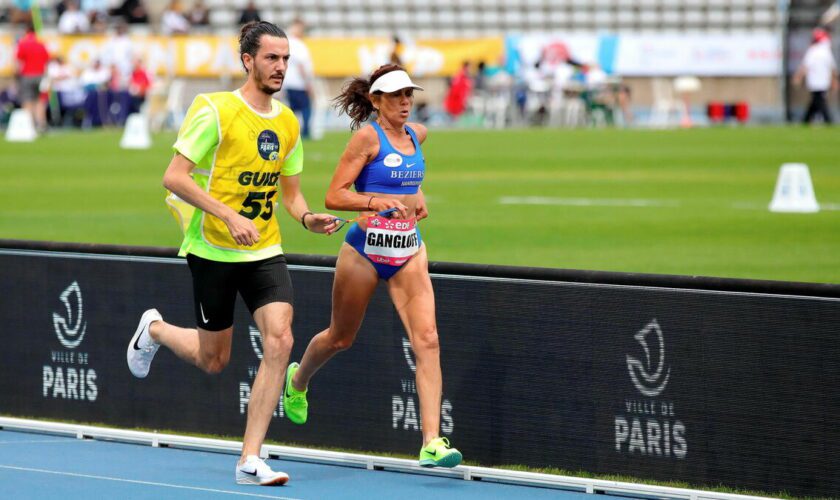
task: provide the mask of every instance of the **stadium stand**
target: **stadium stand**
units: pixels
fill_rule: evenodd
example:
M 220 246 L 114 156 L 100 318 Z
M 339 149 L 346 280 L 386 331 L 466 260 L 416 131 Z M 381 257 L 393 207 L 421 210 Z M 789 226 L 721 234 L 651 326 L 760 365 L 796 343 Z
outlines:
M 263 18 L 285 26 L 297 15 L 301 16 L 311 28 L 311 36 L 388 36 L 396 30 L 409 36 L 460 37 L 475 37 L 514 32 L 526 33 L 560 31 L 571 33 L 609 30 L 616 33 L 673 32 L 705 33 L 760 32 L 777 30 L 783 20 L 776 0 L 489 0 L 407 0 L 290 0 L 282 2 L 258 0 L 256 4 Z M 207 0 L 212 27 L 224 30 L 235 28 L 245 0 Z M 796 22 L 813 23 L 829 2 L 822 0 L 803 0 L 791 2 L 803 8 L 792 9 Z M 39 0 L 47 21 L 55 22 L 55 1 Z M 148 0 L 147 5 L 154 18 L 158 18 L 168 1 Z M 0 0 L 0 11 L 6 11 L 14 4 L 13 0 Z M 110 4 L 117 8 L 120 0 L 111 0 Z M 182 5 L 188 9 L 192 2 L 186 1 Z
M 715 0 L 492 0 L 485 2 L 466 0 L 455 2 L 427 1 L 367 0 L 359 3 L 340 0 L 315 0 L 310 2 L 289 2 L 290 5 L 279 8 L 269 2 L 258 3 L 266 15 L 281 23 L 296 14 L 302 15 L 312 27 L 312 36 L 345 36 L 350 34 L 386 36 L 396 29 L 410 36 L 435 36 L 439 37 L 496 35 L 501 32 L 521 32 L 526 33 L 550 31 L 579 32 L 610 30 L 616 32 L 751 32 L 776 30 L 781 21 L 775 0 L 749 0 L 741 2 L 723 2 Z M 239 2 L 226 2 L 213 9 L 217 12 L 214 22 L 220 27 L 227 27 L 237 11 Z
M 607 34 L 622 36 L 653 36 L 734 37 L 781 39 L 787 30 L 787 40 L 806 37 L 833 0 L 604 0 L 254 0 L 262 18 L 286 27 L 297 16 L 307 23 L 309 38 L 327 38 L 366 37 L 388 39 L 395 35 L 409 41 L 436 39 L 532 36 L 592 37 Z M 777 121 L 782 101 L 801 101 L 796 92 L 780 97 L 778 80 L 772 75 L 735 75 L 725 72 L 718 75 L 708 72 L 695 75 L 702 78 L 702 90 L 693 97 L 695 105 L 701 106 L 714 99 L 735 103 L 748 95 L 754 121 Z M 204 0 L 209 12 L 209 26 L 194 27 L 190 33 L 203 34 L 236 35 L 240 13 L 248 0 Z M 681 69 L 665 74 L 620 74 L 632 92 L 632 106 L 655 107 L 658 95 L 650 76 L 674 78 L 687 71 Z M 134 34 L 160 34 L 160 19 L 170 0 L 143 0 L 150 15 L 150 24 L 130 27 Z M 58 0 L 33 0 L 41 5 L 47 33 L 56 32 Z M 8 23 L 10 10 L 16 0 L 0 0 L 0 32 L 15 30 Z M 425 95 L 433 102 L 439 102 L 443 83 L 426 80 L 430 91 Z M 798 41 L 786 50 L 792 54 L 789 65 L 794 66 L 801 52 Z M 757 49 L 755 58 L 772 57 L 773 50 Z M 576 123 L 576 112 L 570 113 L 563 123 Z M 181 5 L 187 12 L 192 6 L 193 0 L 182 0 Z M 190 80 L 188 93 L 192 93 L 200 82 Z M 329 92 L 333 94 L 339 83 L 329 80 Z M 110 7 L 118 7 L 123 0 L 107 0 Z M 721 55 L 711 47 L 706 59 Z
M 832 0 L 792 0 L 789 9 L 789 27 L 792 31 L 800 29 L 809 30 L 813 28 L 819 24 L 820 17 L 832 3 L 836 3 Z

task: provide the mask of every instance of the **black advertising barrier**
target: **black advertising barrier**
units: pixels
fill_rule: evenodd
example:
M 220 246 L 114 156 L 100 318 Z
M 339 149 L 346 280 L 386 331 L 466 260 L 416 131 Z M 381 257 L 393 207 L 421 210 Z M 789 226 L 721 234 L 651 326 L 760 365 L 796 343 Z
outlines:
M 834 421 L 840 410 L 840 285 L 826 285 L 511 268 L 432 263 L 444 377 L 441 431 L 471 459 L 486 465 L 518 464 L 612 474 L 814 496 L 840 496 L 837 459 L 840 454 L 840 427 Z M 170 323 L 194 325 L 189 271 L 171 249 L 65 245 L 0 240 L 0 316 L 5 349 L 0 352 L 0 414 L 103 423 L 113 425 L 241 436 L 250 386 L 260 361 L 261 341 L 243 303 L 238 303 L 231 363 L 221 375 L 208 376 L 161 349 L 146 380 L 133 379 L 126 366 L 125 350 L 142 310 L 156 306 Z M 304 427 L 289 423 L 279 406 L 268 437 L 283 442 L 387 452 L 416 453 L 421 439 L 413 360 L 408 340 L 383 286 L 373 298 L 355 347 L 339 355 L 316 376 L 310 391 L 310 420 Z M 293 256 L 289 256 L 295 290 L 294 359 L 299 359 L 310 338 L 328 324 L 333 258 Z

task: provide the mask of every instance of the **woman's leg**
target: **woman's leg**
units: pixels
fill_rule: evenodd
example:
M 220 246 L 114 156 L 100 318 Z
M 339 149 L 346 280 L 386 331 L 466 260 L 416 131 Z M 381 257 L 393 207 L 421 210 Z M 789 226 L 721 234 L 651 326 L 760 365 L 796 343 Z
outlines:
M 439 435 L 442 389 L 442 379 L 440 363 L 440 350 L 436 325 L 434 293 L 428 271 L 428 261 L 424 244 L 415 256 L 397 273 L 388 282 L 390 295 L 408 334 L 416 360 L 416 383 L 419 397 L 423 438 L 424 446 Z
M 292 388 L 301 392 L 306 389 L 312 376 L 335 354 L 350 347 L 354 340 L 363 319 L 368 304 L 376 288 L 379 278 L 371 263 L 345 242 L 339 253 L 334 280 L 332 298 L 332 310 L 330 326 L 318 334 L 311 340 L 291 381 Z

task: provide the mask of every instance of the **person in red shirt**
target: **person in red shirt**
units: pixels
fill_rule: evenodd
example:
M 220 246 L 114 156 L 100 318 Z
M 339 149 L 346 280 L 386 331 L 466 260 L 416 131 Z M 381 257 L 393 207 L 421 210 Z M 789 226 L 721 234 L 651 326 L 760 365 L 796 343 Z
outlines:
M 145 101 L 147 93 L 152 85 L 152 80 L 148 71 L 144 68 L 142 59 L 137 58 L 131 76 L 128 89 L 131 96 L 131 106 L 130 113 L 134 113 L 139 112 L 142 105 Z
M 472 90 L 472 79 L 470 75 L 470 63 L 465 60 L 460 70 L 452 79 L 449 89 L 444 101 L 444 108 L 455 121 L 466 109 L 467 103 Z
M 34 119 L 37 127 L 42 131 L 46 126 L 46 105 L 39 99 L 41 82 L 45 74 L 49 56 L 47 48 L 37 37 L 33 26 L 30 22 L 27 26 L 26 34 L 18 41 L 16 52 L 17 73 L 19 84 L 19 94 L 23 109 L 27 110 Z

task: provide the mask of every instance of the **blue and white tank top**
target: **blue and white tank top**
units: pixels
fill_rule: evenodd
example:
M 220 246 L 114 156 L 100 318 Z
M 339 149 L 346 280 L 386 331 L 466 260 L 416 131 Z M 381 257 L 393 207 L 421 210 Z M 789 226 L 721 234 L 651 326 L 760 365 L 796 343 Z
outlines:
M 425 162 L 419 142 L 413 129 L 407 126 L 405 128 L 411 138 L 415 147 L 414 155 L 404 155 L 394 148 L 377 122 L 370 123 L 377 132 L 380 145 L 379 151 L 375 159 L 363 167 L 354 184 L 357 192 L 373 192 L 387 194 L 416 194 L 425 176 Z

